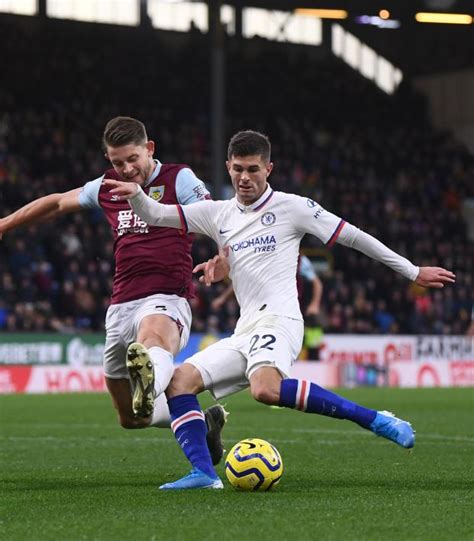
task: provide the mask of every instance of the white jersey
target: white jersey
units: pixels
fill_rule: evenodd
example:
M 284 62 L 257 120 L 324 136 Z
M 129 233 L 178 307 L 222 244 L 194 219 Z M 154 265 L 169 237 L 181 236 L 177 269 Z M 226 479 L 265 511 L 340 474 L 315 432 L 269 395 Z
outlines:
M 302 320 L 298 299 L 296 276 L 300 241 L 306 233 L 313 234 L 326 244 L 332 242 L 344 223 L 340 218 L 325 210 L 321 206 L 310 199 L 295 195 L 273 191 L 269 186 L 264 194 L 253 205 L 245 206 L 238 202 L 236 198 L 226 201 L 206 201 L 197 205 L 182 207 L 187 229 L 192 232 L 204 233 L 212 238 L 227 252 L 231 269 L 230 273 L 236 297 L 241 309 L 241 316 L 237 325 L 236 332 L 245 328 L 256 320 L 267 315 L 279 315 Z
M 312 234 L 329 246 L 336 242 L 358 250 L 372 258 L 385 264 L 408 279 L 415 280 L 420 270 L 409 261 L 393 251 L 376 239 L 323 208 L 311 199 L 292 194 L 274 191 L 268 186 L 263 195 L 252 205 L 244 206 L 236 198 L 224 201 L 205 201 L 184 206 L 165 205 L 152 201 L 138 186 L 136 195 L 128 201 L 135 213 L 150 225 L 181 228 L 185 231 L 201 233 L 214 239 L 228 255 L 234 290 L 241 309 L 241 315 L 235 333 L 243 332 L 261 318 L 272 314 L 302 320 L 298 299 L 296 281 L 297 264 L 300 241 L 306 233 Z

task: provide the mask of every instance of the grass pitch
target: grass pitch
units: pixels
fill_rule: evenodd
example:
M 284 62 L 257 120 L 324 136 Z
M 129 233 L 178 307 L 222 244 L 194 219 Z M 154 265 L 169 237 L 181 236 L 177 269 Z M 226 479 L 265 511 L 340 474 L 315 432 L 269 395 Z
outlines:
M 217 468 L 225 483 L 224 491 L 159 492 L 158 485 L 184 475 L 190 469 L 170 431 L 161 429 L 127 431 L 119 427 L 109 397 L 104 395 L 1 396 L 0 403 L 2 494 L 0 500 L 0 537 L 5 540 L 139 539 L 144 540 L 237 540 L 418 539 L 473 539 L 474 390 L 470 389 L 428 389 L 424 390 L 358 389 L 341 393 L 372 408 L 393 410 L 397 415 L 411 420 L 418 432 L 413 454 L 348 422 L 259 405 L 245 392 L 227 399 L 227 408 L 231 413 L 224 434 L 227 449 L 246 436 L 270 440 L 282 454 L 285 470 L 280 486 L 274 491 L 266 493 L 238 493 L 228 485 L 222 465 Z M 210 405 L 209 397 L 203 396 L 203 406 Z

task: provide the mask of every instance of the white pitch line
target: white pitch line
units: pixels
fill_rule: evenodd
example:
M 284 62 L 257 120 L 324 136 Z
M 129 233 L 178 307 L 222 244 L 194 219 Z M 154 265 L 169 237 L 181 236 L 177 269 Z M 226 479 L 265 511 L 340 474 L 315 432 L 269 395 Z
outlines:
M 146 445 L 154 446 L 158 443 L 175 444 L 175 440 L 170 438 L 113 438 L 108 439 L 89 437 L 85 438 L 81 437 L 72 437 L 64 438 L 53 436 L 41 436 L 37 437 L 29 436 L 10 436 L 8 437 L 0 437 L 0 441 L 9 442 L 23 442 L 27 443 L 34 442 L 38 444 L 49 444 L 54 443 L 55 447 L 69 448 L 76 446 L 78 441 L 92 444 L 96 447 L 108 447 L 112 444 L 127 447 L 127 446 Z M 354 441 L 349 437 L 355 434 L 345 434 L 345 436 L 337 439 L 324 439 L 318 438 L 315 444 L 320 445 L 334 446 L 349 445 Z M 426 442 L 422 442 L 423 445 L 460 445 L 458 440 L 435 436 L 435 441 Z M 274 443 L 278 445 L 282 444 L 295 445 L 307 445 L 307 440 L 301 439 L 289 439 L 271 438 Z M 372 440 L 367 440 L 364 444 L 379 444 L 379 438 L 372 438 Z M 233 444 L 232 439 L 227 437 L 223 441 L 228 446 Z M 470 438 L 466 441 L 462 440 L 465 443 L 474 443 Z M 367 436 L 373 436 L 369 432 Z
M 474 437 L 466 436 L 450 435 L 427 433 L 421 432 L 417 432 L 417 436 L 422 438 L 459 441 L 474 442 Z M 329 429 L 319 429 L 290 429 L 290 431 L 300 432 L 329 433 L 348 434 L 364 436 L 371 435 L 370 431 L 354 431 L 352 430 L 348 431 Z M 287 428 L 283 430 L 288 431 Z
M 110 438 L 108 439 L 104 438 L 86 437 L 75 437 L 39 436 L 38 437 L 30 436 L 9 436 L 7 437 L 0 437 L 0 440 L 11 441 L 38 441 L 51 442 L 84 441 L 96 444 L 110 445 L 113 442 L 118 442 L 121 444 L 130 444 L 143 443 L 153 445 L 157 442 L 176 443 L 175 439 L 169 438 Z
M 306 434 L 327 434 L 332 435 L 339 434 L 348 437 L 352 436 L 361 437 L 367 437 L 373 435 L 369 430 L 354 430 L 350 429 L 346 430 L 312 428 L 305 429 L 291 428 L 267 427 L 270 432 L 286 432 L 284 433 L 292 432 Z M 417 438 L 449 441 L 456 441 L 470 443 L 474 443 L 474 437 L 467 436 L 447 435 L 418 432 L 416 434 Z M 226 433 L 232 432 L 232 429 L 226 429 Z
M 159 441 L 174 443 L 175 439 L 168 437 L 160 437 L 155 430 L 155 434 L 152 438 L 148 437 L 124 437 L 103 439 L 105 437 L 83 436 L 60 437 L 54 436 L 0 436 L 0 440 L 13 441 L 59 441 L 63 440 L 78 441 L 104 442 L 119 441 L 124 443 L 129 442 L 148 442 L 153 443 Z M 292 428 L 268 427 L 269 432 L 280 432 L 300 434 L 311 434 L 315 436 L 324 435 L 334 436 L 338 435 L 345 436 L 338 441 L 342 442 L 353 437 L 372 437 L 373 435 L 370 431 L 364 430 L 356 430 L 349 428 L 346 430 L 313 428 Z M 417 432 L 417 440 L 426 443 L 426 440 L 432 440 L 440 442 L 457 442 L 470 444 L 474 443 L 474 437 Z M 229 441 L 229 436 L 236 433 L 242 433 L 241 429 L 234 429 L 229 426 L 225 428 L 224 439 Z M 63 427 L 72 425 L 67 424 L 53 423 L 35 425 L 35 428 Z M 84 425 L 74 425 L 75 429 L 79 427 L 93 429 L 97 428 L 103 431 L 103 425 L 98 424 Z M 282 440 L 274 438 L 275 441 L 279 441 L 291 443 L 299 443 L 300 439 Z M 337 441 L 332 439 L 326 441 Z

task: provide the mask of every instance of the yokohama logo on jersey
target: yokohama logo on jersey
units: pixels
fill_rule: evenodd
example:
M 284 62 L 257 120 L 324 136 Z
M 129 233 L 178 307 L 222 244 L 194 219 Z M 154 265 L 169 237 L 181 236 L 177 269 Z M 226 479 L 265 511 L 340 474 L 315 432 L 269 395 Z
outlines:
M 274 235 L 267 235 L 265 236 L 260 236 L 256 237 L 246 240 L 235 243 L 230 245 L 231 252 L 237 252 L 244 249 L 251 248 L 255 248 L 255 252 L 266 251 L 274 251 L 276 244 L 276 239 Z

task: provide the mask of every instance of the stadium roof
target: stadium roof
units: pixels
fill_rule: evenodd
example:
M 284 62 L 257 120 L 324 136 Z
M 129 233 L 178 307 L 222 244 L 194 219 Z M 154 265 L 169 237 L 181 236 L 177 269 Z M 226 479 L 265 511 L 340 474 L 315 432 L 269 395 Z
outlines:
M 347 19 L 339 22 L 348 30 L 406 72 L 413 75 L 471 67 L 474 67 L 474 24 L 466 25 L 440 24 L 423 24 L 415 22 L 415 13 L 422 11 L 426 12 L 463 13 L 474 16 L 474 0 L 311 0 L 225 0 L 225 3 L 241 6 L 250 6 L 268 9 L 291 10 L 298 8 L 313 8 L 346 9 L 349 14 Z M 377 16 L 381 8 L 390 11 L 390 17 L 400 21 L 400 27 L 396 29 L 382 29 L 375 26 L 357 24 L 354 19 L 362 15 Z
M 245 7 L 255 7 L 270 10 L 292 11 L 298 8 L 309 9 L 338 9 L 347 11 L 347 18 L 336 21 L 350 33 L 354 35 L 403 72 L 404 77 L 467 68 L 474 68 L 474 26 L 472 17 L 474 16 L 474 0 L 193 0 L 199 2 L 217 3 Z M 460 25 L 448 24 L 424 24 L 416 22 L 415 14 L 420 11 L 458 13 L 467 14 L 471 24 Z M 369 24 L 360 24 L 374 21 L 382 9 L 388 11 L 389 23 L 397 28 L 383 28 Z M 39 13 L 46 13 L 45 7 L 49 0 L 38 0 Z M 147 11 L 147 0 L 140 0 L 142 13 Z M 8 4 L 12 10 L 15 3 Z M 138 24 L 129 22 L 119 24 Z M 176 2 L 180 0 L 164 0 Z M 364 16 L 364 22 L 359 18 Z

